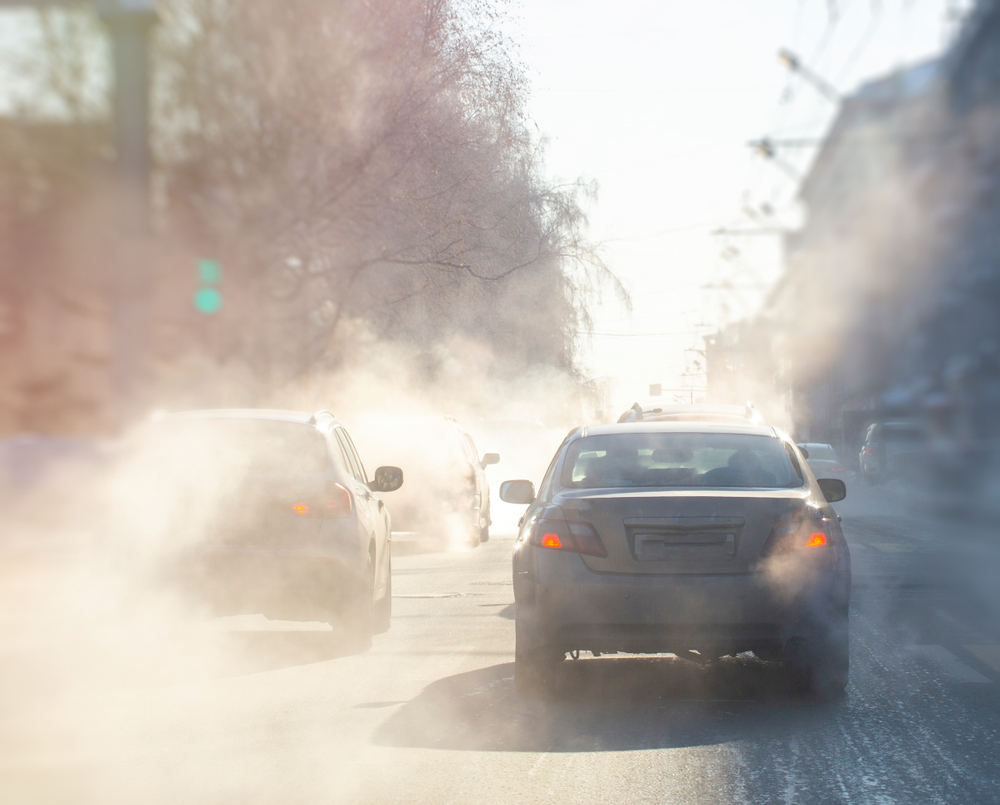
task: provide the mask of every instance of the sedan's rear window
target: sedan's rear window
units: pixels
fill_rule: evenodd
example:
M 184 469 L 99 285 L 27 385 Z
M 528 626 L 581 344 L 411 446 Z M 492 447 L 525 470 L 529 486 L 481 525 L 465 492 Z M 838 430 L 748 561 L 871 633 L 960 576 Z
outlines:
M 685 433 L 618 434 L 586 437 L 572 442 L 567 449 L 561 480 L 563 486 L 573 488 L 663 487 L 699 487 L 785 488 L 801 486 L 803 482 L 794 469 L 781 441 L 775 437 L 735 433 Z

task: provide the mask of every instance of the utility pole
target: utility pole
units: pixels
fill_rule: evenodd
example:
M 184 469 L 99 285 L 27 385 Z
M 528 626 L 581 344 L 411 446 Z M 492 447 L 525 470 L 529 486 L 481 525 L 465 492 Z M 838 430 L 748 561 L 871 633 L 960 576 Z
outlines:
M 122 247 L 118 254 L 117 276 L 114 285 L 114 340 L 113 375 L 114 393 L 123 414 L 128 414 L 140 384 L 148 346 L 150 308 L 149 304 L 148 241 L 151 231 L 151 163 L 149 141 L 149 36 L 156 19 L 154 0 L 99 0 L 95 7 L 111 35 L 114 81 L 113 98 L 114 120 L 113 128 L 116 165 L 117 216 L 123 237 Z

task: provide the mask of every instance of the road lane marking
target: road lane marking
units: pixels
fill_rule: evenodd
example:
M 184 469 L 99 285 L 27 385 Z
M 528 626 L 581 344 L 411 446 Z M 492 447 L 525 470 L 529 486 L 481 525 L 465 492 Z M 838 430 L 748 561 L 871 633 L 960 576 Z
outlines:
M 889 543 L 871 543 L 870 546 L 884 553 L 904 553 L 911 552 L 912 548 L 905 547 L 900 545 Z
M 982 684 L 989 684 L 993 682 L 965 664 L 952 653 L 942 646 L 938 645 L 913 645 L 904 647 L 905 651 L 913 657 L 922 659 L 942 675 L 954 681 Z
M 1000 645 L 979 645 L 965 645 L 964 648 L 974 655 L 984 663 L 1000 673 Z

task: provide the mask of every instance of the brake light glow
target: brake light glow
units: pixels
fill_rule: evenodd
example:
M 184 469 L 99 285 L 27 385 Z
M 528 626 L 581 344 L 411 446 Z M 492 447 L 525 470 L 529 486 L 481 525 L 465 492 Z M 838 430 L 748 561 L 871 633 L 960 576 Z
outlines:
M 875 454 L 873 446 L 868 446 L 865 451 L 866 455 L 872 458 Z
M 836 472 L 843 472 L 843 467 L 837 466 L 831 467 L 831 471 Z
M 535 546 L 604 558 L 608 557 L 607 552 L 596 530 L 590 523 L 552 519 L 540 519 L 532 527 L 529 542 Z
M 793 553 L 806 549 L 827 548 L 832 544 L 831 522 L 821 518 L 806 518 L 787 521 L 777 524 L 772 531 L 762 551 L 763 557 Z M 827 551 L 818 551 L 824 555 Z
M 347 489 L 339 484 L 328 482 L 326 494 L 306 500 L 300 500 L 292 503 L 292 511 L 295 516 L 305 518 L 338 519 L 349 517 L 352 512 L 351 497 Z

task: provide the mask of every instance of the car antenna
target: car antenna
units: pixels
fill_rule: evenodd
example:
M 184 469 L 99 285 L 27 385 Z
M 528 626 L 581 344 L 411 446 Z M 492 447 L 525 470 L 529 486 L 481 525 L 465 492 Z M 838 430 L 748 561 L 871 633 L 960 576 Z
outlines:
M 618 423 L 623 423 L 643 420 L 643 412 L 641 407 L 638 402 L 635 402 L 630 409 L 623 413 L 618 419 Z

